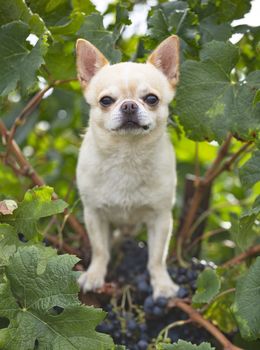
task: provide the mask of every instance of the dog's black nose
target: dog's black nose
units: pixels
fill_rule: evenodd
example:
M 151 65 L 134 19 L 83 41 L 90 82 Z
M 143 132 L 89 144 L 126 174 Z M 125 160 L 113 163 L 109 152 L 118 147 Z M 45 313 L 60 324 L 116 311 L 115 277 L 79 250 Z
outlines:
M 121 105 L 120 109 L 123 113 L 128 114 L 133 114 L 138 110 L 138 106 L 135 102 L 131 101 L 126 101 Z

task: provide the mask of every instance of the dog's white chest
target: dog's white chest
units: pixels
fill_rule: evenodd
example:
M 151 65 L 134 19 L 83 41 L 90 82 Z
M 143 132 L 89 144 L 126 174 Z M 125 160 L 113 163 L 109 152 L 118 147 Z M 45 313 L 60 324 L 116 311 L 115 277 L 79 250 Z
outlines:
M 82 167 L 80 178 L 78 182 L 81 193 L 85 193 L 83 200 L 89 205 L 102 210 L 106 212 L 112 222 L 119 223 L 133 223 L 133 221 L 140 221 L 139 217 L 144 216 L 144 211 L 151 206 L 151 176 L 149 179 L 149 168 L 152 166 L 148 164 L 138 164 L 139 161 L 118 159 L 112 157 L 95 165 L 95 167 L 88 170 L 79 162 L 79 169 Z
M 77 170 L 77 183 L 84 205 L 90 207 L 103 211 L 112 223 L 116 224 L 134 224 L 142 222 L 151 214 L 155 207 L 163 206 L 165 201 L 170 208 L 174 191 L 175 181 L 175 165 L 172 157 L 168 156 L 165 163 L 163 154 L 158 158 L 155 154 L 147 149 L 140 150 L 120 149 L 109 155 L 102 157 L 96 153 L 90 142 L 83 142 L 79 158 Z M 173 154 L 171 147 L 169 151 Z M 167 148 L 163 151 L 167 153 Z

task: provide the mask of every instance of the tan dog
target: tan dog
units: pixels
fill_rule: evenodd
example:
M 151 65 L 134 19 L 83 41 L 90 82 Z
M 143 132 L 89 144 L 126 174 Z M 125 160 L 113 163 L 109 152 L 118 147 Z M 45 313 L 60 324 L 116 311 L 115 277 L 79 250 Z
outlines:
M 89 126 L 81 147 L 77 167 L 77 184 L 84 207 L 84 217 L 92 247 L 92 259 L 88 270 L 80 276 L 79 283 L 85 292 L 103 286 L 110 256 L 111 227 L 122 229 L 128 227 L 137 227 L 141 224 L 147 225 L 149 257 L 148 265 L 154 298 L 160 296 L 171 297 L 176 295 L 178 288 L 169 277 L 166 265 L 166 259 L 172 228 L 172 219 L 171 210 L 175 199 L 176 173 L 174 152 L 166 130 L 169 102 L 173 99 L 178 78 L 179 64 L 179 42 L 177 36 L 171 36 L 162 42 L 149 58 L 146 64 L 128 62 L 111 65 L 98 49 L 84 39 L 77 40 L 77 62 L 78 76 L 83 88 L 84 95 L 91 108 Z

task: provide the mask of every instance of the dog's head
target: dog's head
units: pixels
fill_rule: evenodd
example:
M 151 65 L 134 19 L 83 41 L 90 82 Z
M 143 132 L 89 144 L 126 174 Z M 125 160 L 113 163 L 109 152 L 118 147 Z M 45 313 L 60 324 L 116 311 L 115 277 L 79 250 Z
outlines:
M 110 65 L 108 61 L 99 50 L 86 40 L 82 39 L 78 39 L 76 48 L 78 76 L 84 91 L 85 98 L 91 107 L 91 111 L 90 116 L 92 125 L 96 125 L 100 128 L 107 132 L 125 135 L 147 134 L 159 127 L 166 125 L 168 114 L 168 105 L 174 96 L 176 85 L 178 81 L 179 69 L 179 42 L 178 37 L 173 35 L 163 41 L 149 57 L 145 64 L 128 62 Z

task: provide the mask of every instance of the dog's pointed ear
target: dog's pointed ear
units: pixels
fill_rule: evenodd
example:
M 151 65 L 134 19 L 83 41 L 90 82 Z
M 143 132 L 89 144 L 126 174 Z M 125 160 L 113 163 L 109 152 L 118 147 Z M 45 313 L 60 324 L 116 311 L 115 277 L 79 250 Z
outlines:
M 152 64 L 157 68 L 163 72 L 168 79 L 172 86 L 174 86 L 178 83 L 179 77 L 179 39 L 176 35 L 172 35 L 163 41 L 152 53 L 148 58 L 148 62 Z
M 86 87 L 92 78 L 97 72 L 100 69 L 105 65 L 109 64 L 108 60 L 105 57 L 96 47 L 86 40 L 82 39 L 78 39 L 76 45 L 77 69 L 78 74 L 78 78 L 82 86 Z

